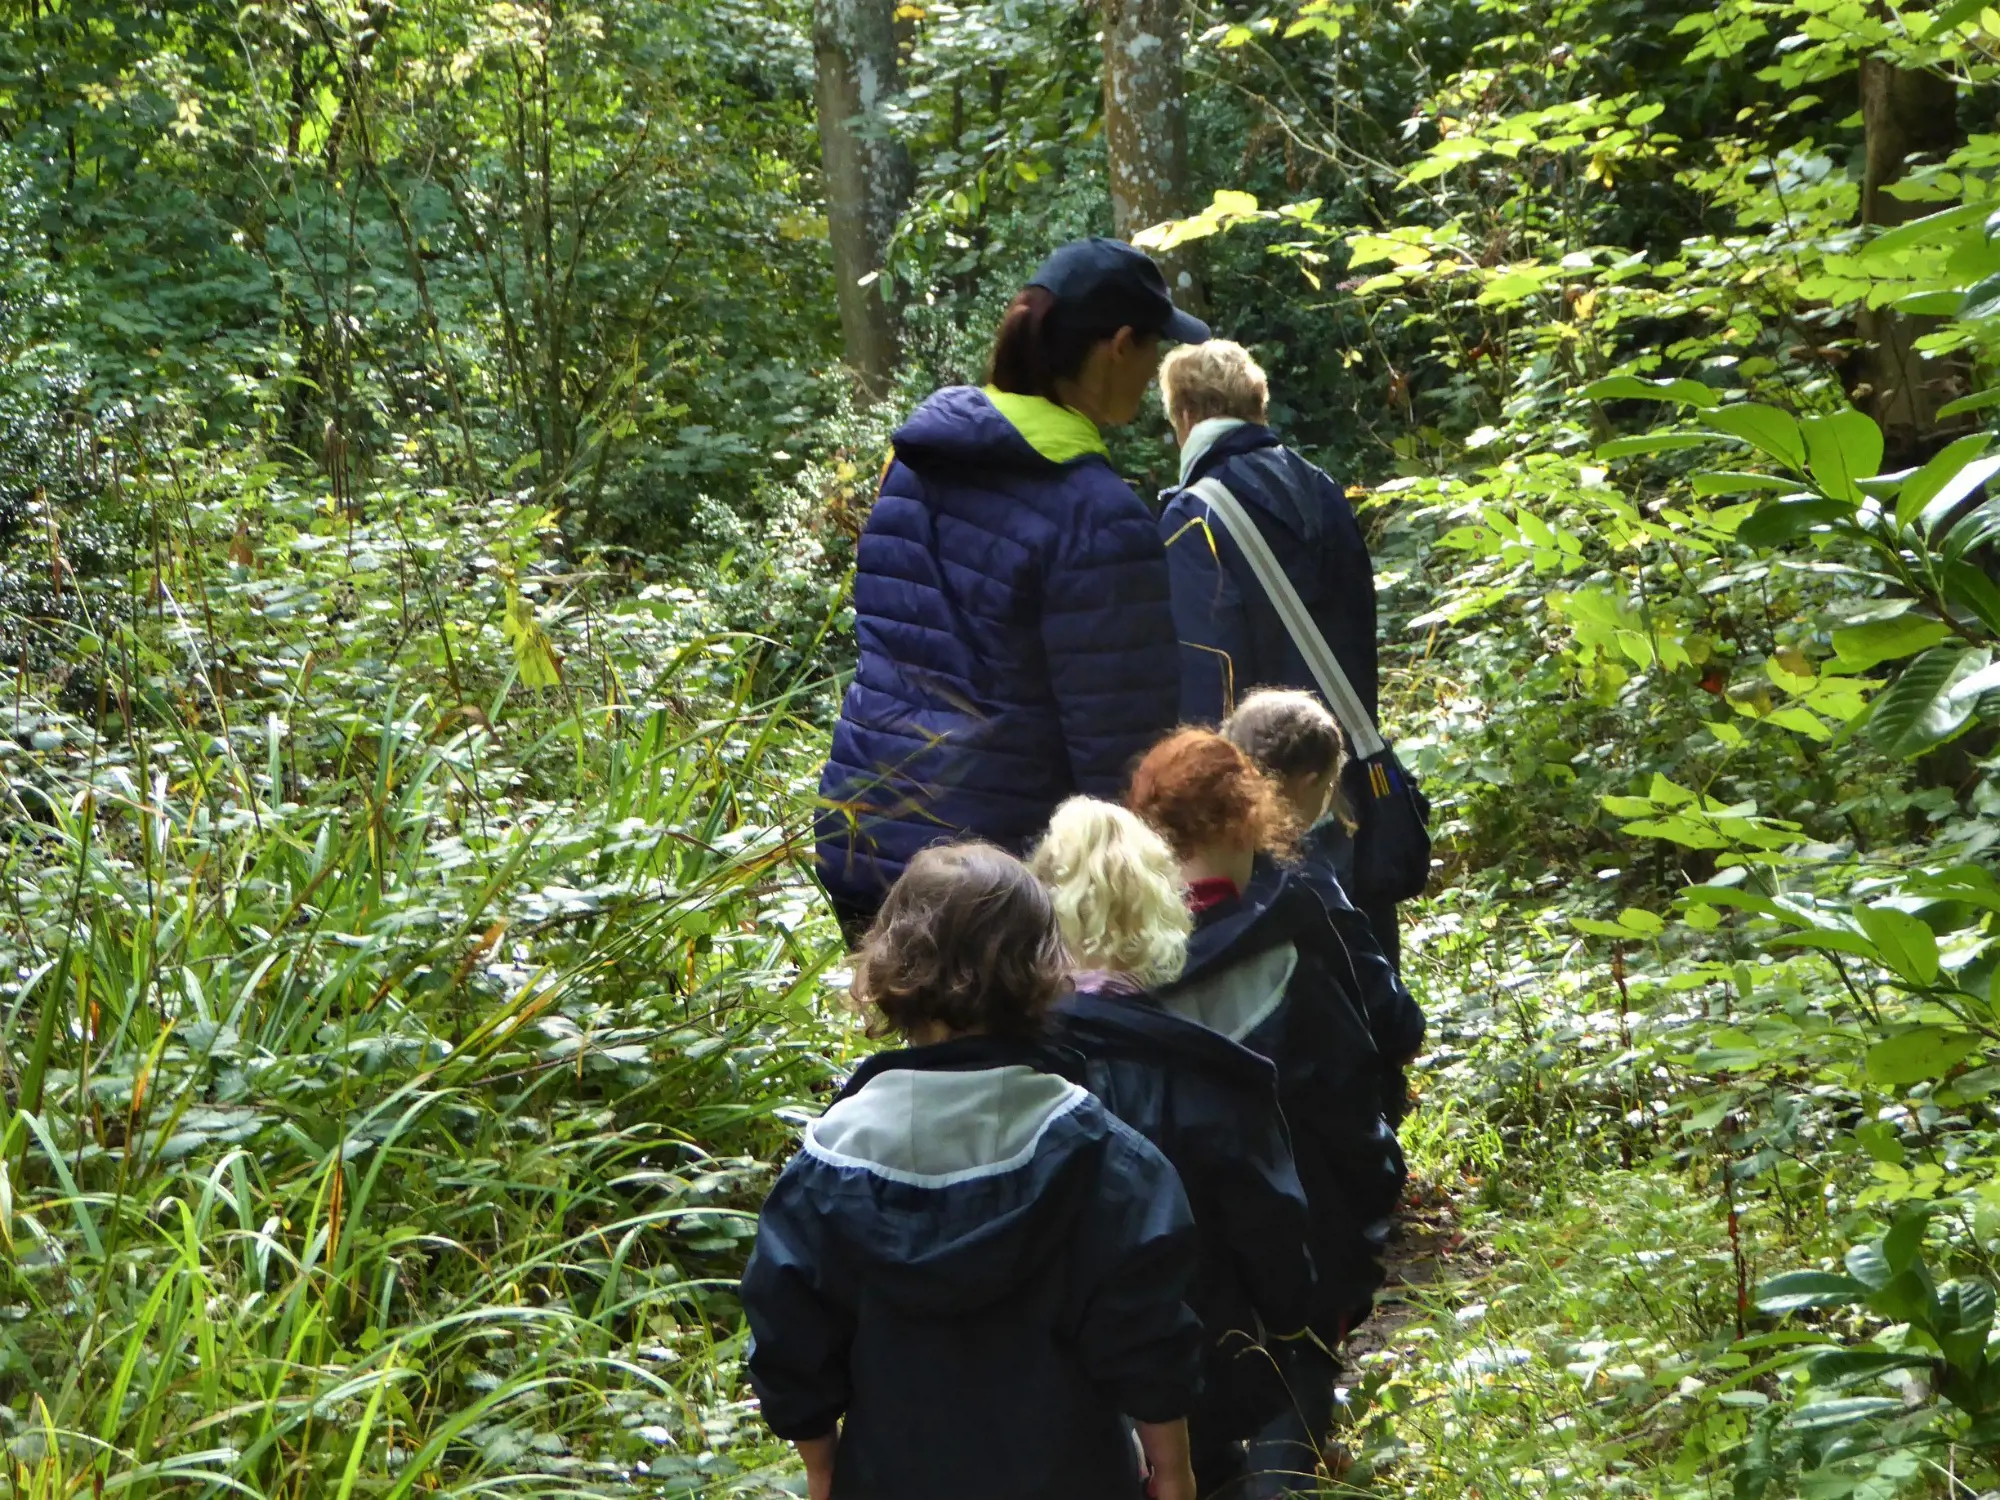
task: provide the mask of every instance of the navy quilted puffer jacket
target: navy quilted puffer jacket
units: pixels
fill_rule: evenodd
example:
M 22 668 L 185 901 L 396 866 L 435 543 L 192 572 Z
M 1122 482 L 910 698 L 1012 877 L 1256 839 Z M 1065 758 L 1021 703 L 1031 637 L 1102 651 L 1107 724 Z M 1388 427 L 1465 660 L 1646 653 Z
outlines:
M 1019 852 L 1041 832 L 1057 803 L 1077 792 L 1117 800 L 1133 760 L 1176 723 L 1180 672 L 1164 551 L 1151 511 L 1115 473 L 1088 418 L 1045 401 L 954 386 L 931 395 L 894 436 L 895 455 L 859 544 L 854 594 L 859 660 L 835 729 L 818 824 L 820 874 L 833 896 L 872 911 L 910 859 L 929 843 L 975 835 Z

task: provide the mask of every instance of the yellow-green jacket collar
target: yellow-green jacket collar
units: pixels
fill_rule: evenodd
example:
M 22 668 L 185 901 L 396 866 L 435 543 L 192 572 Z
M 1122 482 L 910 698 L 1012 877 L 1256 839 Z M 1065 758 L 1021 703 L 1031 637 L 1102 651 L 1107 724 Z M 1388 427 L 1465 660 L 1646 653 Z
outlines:
M 999 412 L 1040 455 L 1059 465 L 1090 454 L 1108 457 L 1108 450 L 1095 423 L 1082 413 L 1041 397 L 1006 392 L 990 385 L 983 388 L 983 393 Z

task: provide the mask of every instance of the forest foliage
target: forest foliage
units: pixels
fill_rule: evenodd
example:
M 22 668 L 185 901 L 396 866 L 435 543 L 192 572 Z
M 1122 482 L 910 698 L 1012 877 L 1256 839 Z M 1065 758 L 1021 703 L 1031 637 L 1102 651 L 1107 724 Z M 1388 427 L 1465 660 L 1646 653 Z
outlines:
M 0 1437 L 9 1492 L 772 1494 L 795 1482 L 755 1426 L 732 1287 L 757 1201 L 802 1114 L 863 1043 L 842 1009 L 838 941 L 800 864 L 812 788 L 849 642 L 843 577 L 896 411 L 933 383 L 975 377 L 996 311 L 1050 244 L 1110 228 L 1096 9 L 1070 0 L 958 0 L 899 8 L 900 85 L 886 114 L 915 171 L 880 283 L 903 326 L 895 394 L 871 405 L 843 371 L 815 117 L 812 7 L 789 0 L 17 1 L 0 36 L 0 632 L 9 671 L 0 991 Z M 1360 493 L 1379 565 L 1389 723 L 1439 806 L 1441 867 L 1405 944 L 1434 1031 L 1406 1141 L 1458 1247 L 1391 1346 L 1354 1372 L 1349 1486 L 1424 1495 L 1973 1496 L 2000 1486 L 1999 1189 L 2000 501 L 1999 12 L 1960 0 L 1278 0 L 1189 10 L 1185 112 L 1198 211 L 1149 241 L 1196 260 L 1211 317 L 1270 366 L 1278 426 Z M 1172 454 L 1155 415 L 1113 440 L 1126 473 L 1162 483 Z

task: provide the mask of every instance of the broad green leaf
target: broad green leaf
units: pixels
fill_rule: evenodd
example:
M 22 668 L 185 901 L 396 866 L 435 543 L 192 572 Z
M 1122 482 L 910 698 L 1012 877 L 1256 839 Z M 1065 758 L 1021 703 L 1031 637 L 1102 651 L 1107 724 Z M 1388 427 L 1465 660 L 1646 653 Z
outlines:
M 2000 404 L 2000 386 L 1989 390 L 1953 400 L 1939 408 L 1937 415 L 1942 419 L 1987 409 Z
M 1978 1034 L 1940 1026 L 1922 1026 L 1873 1044 L 1866 1053 L 1866 1071 L 1871 1081 L 1886 1087 L 1898 1088 L 1917 1083 L 1940 1079 L 1981 1044 Z
M 1618 375 L 1597 381 L 1585 388 L 1584 393 L 1589 399 L 1600 402 L 1618 399 L 1669 401 L 1705 409 L 1717 406 L 1719 399 L 1715 391 L 1704 383 L 1690 379 L 1645 380 L 1631 375 Z
M 1747 442 L 1777 460 L 1796 473 L 1803 473 L 1806 465 L 1806 448 L 1797 423 L 1789 414 L 1773 407 L 1752 403 L 1721 407 L 1707 414 L 1705 419 L 1710 428 L 1721 434 Z
M 1843 1397 L 1831 1400 L 1814 1402 L 1795 1409 L 1786 1420 L 1786 1425 L 1795 1430 L 1815 1431 L 1853 1425 L 1860 1422 L 1902 1411 L 1903 1403 L 1899 1398 L 1881 1397 Z
M 1960 320 L 1968 322 L 1984 321 L 2000 311 L 2000 273 L 1982 279 L 1966 291 L 1956 313 Z
M 1781 1314 L 1814 1308 L 1849 1305 L 1863 1301 L 1869 1289 L 1852 1277 L 1835 1272 L 1815 1271 L 1795 1271 L 1772 1277 L 1759 1285 L 1756 1292 L 1756 1304 L 1760 1311 L 1771 1314 Z
M 1699 496 L 1725 495 L 1758 491 L 1785 493 L 1798 492 L 1798 481 L 1775 475 L 1734 471 L 1715 471 L 1695 475 L 1692 482 L 1694 491 Z
M 1937 1290 L 1937 1317 L 1930 1331 L 1950 1364 L 1962 1370 L 1974 1369 L 1983 1363 L 1987 1340 L 1994 1319 L 1996 1302 L 1994 1288 L 1982 1279 L 1962 1279 L 1947 1282 Z
M 1901 977 L 1920 987 L 1932 983 L 1938 974 L 1939 959 L 1936 939 L 1928 925 L 1914 915 L 1886 906 L 1862 905 L 1856 907 L 1854 914 L 1861 928 L 1875 944 L 1885 964 Z
M 1895 681 L 1875 700 L 1869 730 L 1891 756 L 1909 759 L 1950 739 L 1967 727 L 1976 708 L 1976 696 L 1954 694 L 1958 684 L 1987 667 L 1992 655 L 1986 650 L 1969 651 L 1950 645 L 1938 645 L 1928 650 L 1909 664 Z
M 1705 433 L 1676 432 L 1659 432 L 1612 439 L 1600 445 L 1594 450 L 1594 457 L 1608 459 L 1707 446 L 1714 440 Z
M 1947 602 L 1969 611 L 1996 636 L 2000 636 L 2000 589 L 1977 562 L 1959 560 L 1949 564 L 1942 570 L 1941 583 Z
M 1905 482 L 1898 496 L 1896 519 L 1899 527 L 1909 526 L 1922 514 L 1931 501 L 1991 444 L 1991 434 L 1977 433 L 1960 438 L 1943 449 Z
M 1893 618 L 1835 630 L 1832 634 L 1832 643 L 1836 654 L 1843 663 L 1857 671 L 1864 671 L 1881 663 L 1913 655 L 1952 636 L 1950 628 L 1935 618 L 1914 613 L 1907 613 Z
M 1864 496 L 1858 482 L 1879 472 L 1884 450 L 1882 431 L 1872 419 L 1858 410 L 1849 409 L 1828 415 L 1809 417 L 1801 424 L 1812 477 L 1827 495 L 1859 505 Z
M 1856 508 L 1847 501 L 1807 497 L 1778 500 L 1763 505 L 1737 528 L 1736 538 L 1747 545 L 1758 547 L 1776 546 L 1796 539 L 1817 526 L 1852 520 Z
M 1898 225 L 1884 232 L 1864 246 L 1858 257 L 1864 264 L 1879 267 L 1894 261 L 1897 257 L 1911 250 L 1942 247 L 1963 237 L 1963 232 L 1980 223 L 1990 207 L 1984 202 L 1963 204 Z
M 1933 532 L 1948 519 L 1956 507 L 2000 470 L 2000 454 L 1975 459 L 1965 464 L 1949 477 L 1925 502 L 1915 513 L 1914 520 L 1919 529 L 1927 533 Z M 1899 522 L 1905 512 L 1900 500 L 1898 507 Z

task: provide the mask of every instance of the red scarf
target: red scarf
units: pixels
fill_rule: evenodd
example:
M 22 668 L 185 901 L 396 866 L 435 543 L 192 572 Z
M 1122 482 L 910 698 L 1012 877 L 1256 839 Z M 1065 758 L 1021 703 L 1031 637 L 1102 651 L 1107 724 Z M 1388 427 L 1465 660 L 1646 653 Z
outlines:
M 1190 911 L 1197 916 L 1212 908 L 1237 899 L 1241 892 L 1234 881 L 1225 876 L 1211 876 L 1192 881 L 1187 888 L 1187 903 Z

